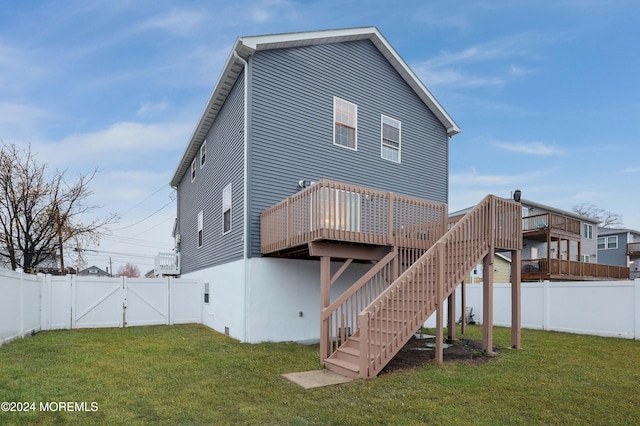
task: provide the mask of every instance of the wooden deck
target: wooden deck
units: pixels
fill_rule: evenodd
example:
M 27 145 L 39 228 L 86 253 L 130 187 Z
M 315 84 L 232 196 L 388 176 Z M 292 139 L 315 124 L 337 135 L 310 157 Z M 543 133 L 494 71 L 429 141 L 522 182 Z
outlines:
M 572 218 L 552 213 L 544 213 L 538 215 L 523 217 L 523 238 L 528 239 L 542 241 L 547 241 L 549 234 L 553 240 L 561 237 L 567 239 L 580 240 L 581 236 L 581 224 L 579 220 Z
M 557 259 L 548 259 L 527 260 L 522 260 L 522 268 L 521 277 L 523 281 L 555 280 L 556 281 L 587 281 L 620 280 L 628 280 L 630 277 L 630 272 L 628 267 L 590 263 Z
M 446 232 L 447 205 L 329 180 L 322 180 L 289 197 L 261 214 L 261 251 L 263 255 L 278 256 L 287 256 L 297 253 L 304 253 L 309 243 L 327 241 L 351 245 L 401 247 L 427 250 Z
M 627 243 L 626 254 L 631 257 L 640 257 L 640 242 L 635 242 L 637 243 Z

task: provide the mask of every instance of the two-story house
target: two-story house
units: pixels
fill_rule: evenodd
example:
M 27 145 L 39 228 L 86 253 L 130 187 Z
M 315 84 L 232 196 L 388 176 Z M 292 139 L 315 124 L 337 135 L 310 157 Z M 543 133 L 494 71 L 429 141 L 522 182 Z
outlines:
M 434 311 L 441 316 L 442 304 L 476 263 L 496 247 L 519 251 L 520 204 L 490 196 L 448 233 L 447 217 L 449 140 L 460 128 L 375 27 L 238 38 L 170 182 L 177 190 L 176 248 L 180 275 L 204 280 L 204 324 L 246 342 L 295 340 L 320 341 L 321 361 L 346 374 L 361 378 L 374 376 Z M 498 220 L 501 226 L 471 226 L 479 218 Z M 463 248 L 469 256 L 453 255 Z
M 608 265 L 616 265 L 629 268 L 631 280 L 640 278 L 640 232 L 632 229 L 598 228 L 598 234 L 597 245 L 598 255 L 597 259 L 599 264 Z
M 599 252 L 597 247 L 598 241 L 598 220 L 532 201 L 522 199 L 523 222 L 522 280 L 584 280 L 629 279 L 629 269 L 613 266 L 604 268 L 598 258 Z

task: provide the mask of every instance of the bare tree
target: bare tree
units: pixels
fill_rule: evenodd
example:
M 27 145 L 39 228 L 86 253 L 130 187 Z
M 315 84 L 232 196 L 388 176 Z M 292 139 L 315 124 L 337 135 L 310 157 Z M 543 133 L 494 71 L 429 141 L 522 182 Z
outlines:
M 121 266 L 118 270 L 117 275 L 118 277 L 125 276 L 131 278 L 135 278 L 140 276 L 140 271 L 138 267 L 130 263 L 126 263 L 125 265 Z
M 0 147 L 0 260 L 13 269 L 20 268 L 31 273 L 40 265 L 59 255 L 61 272 L 65 272 L 63 250 L 65 243 L 80 238 L 99 238 L 105 225 L 114 222 L 117 218 L 115 214 L 88 222 L 82 221 L 84 215 L 98 206 L 84 204 L 91 193 L 89 186 L 97 171 L 90 175 L 80 175 L 73 184 L 66 183 L 64 172 L 47 173 L 46 164 L 38 164 L 30 146 L 24 149 L 2 143 Z
M 572 210 L 579 215 L 589 217 L 598 220 L 601 227 L 614 228 L 624 227 L 623 226 L 622 216 L 616 213 L 611 212 L 592 204 L 583 203 L 578 205 L 573 206 Z

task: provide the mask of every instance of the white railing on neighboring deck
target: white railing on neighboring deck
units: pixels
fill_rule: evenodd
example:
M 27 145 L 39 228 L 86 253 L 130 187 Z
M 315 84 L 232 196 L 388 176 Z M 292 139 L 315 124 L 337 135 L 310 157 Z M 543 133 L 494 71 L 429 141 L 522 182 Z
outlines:
M 155 258 L 154 272 L 156 276 L 169 275 L 180 275 L 180 253 L 159 253 Z

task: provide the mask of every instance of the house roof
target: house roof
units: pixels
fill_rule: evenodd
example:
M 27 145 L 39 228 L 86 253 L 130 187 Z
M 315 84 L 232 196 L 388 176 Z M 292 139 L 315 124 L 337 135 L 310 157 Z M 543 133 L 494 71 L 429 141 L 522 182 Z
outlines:
M 567 211 L 554 207 L 528 200 L 522 199 L 521 202 L 523 208 L 529 207 L 536 208 L 540 209 L 546 212 L 550 212 L 559 214 L 577 219 L 586 222 L 597 224 L 600 220 L 589 217 L 580 215 L 575 213 Z M 474 206 L 472 206 L 464 209 L 453 212 L 448 213 L 448 217 L 455 217 L 463 215 L 468 213 L 472 210 Z
M 622 228 L 610 228 L 598 227 L 598 236 L 605 236 L 622 234 L 627 233 L 640 236 L 640 231 L 632 230 L 634 229 Z
M 305 46 L 362 40 L 370 40 L 445 127 L 448 135 L 452 136 L 460 132 L 459 127 L 415 74 L 381 34 L 375 26 L 358 28 L 292 33 L 258 36 L 240 37 L 236 41 L 197 125 L 184 152 L 171 181 L 171 186 L 176 187 L 184 174 L 189 168 L 216 117 L 244 67 L 245 61 L 257 51 Z
M 598 224 L 600 221 L 597 219 L 581 215 L 554 207 L 528 200 L 522 199 L 521 202 L 523 208 L 526 207 L 538 208 L 546 212 L 558 213 L 559 214 L 570 217 L 580 220 L 584 222 L 588 222 L 594 224 Z

